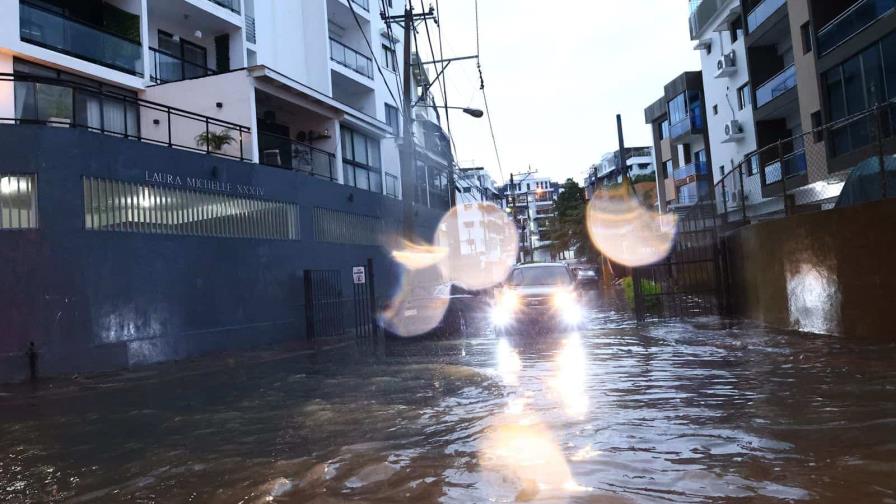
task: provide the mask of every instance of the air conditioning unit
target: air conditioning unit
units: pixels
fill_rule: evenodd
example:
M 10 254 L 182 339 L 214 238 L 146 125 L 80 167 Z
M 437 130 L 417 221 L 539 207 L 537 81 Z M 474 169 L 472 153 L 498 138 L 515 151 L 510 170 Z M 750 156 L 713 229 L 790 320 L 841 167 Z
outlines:
M 730 143 L 738 141 L 744 137 L 744 132 L 743 125 L 738 120 L 733 120 L 726 123 L 724 127 L 724 133 L 722 143 Z
M 733 50 L 717 60 L 715 78 L 721 78 L 730 76 L 736 73 L 736 53 Z

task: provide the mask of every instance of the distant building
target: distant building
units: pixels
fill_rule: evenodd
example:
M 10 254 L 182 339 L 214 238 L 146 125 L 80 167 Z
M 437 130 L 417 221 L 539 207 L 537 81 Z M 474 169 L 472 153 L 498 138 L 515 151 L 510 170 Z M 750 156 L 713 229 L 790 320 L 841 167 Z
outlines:
M 606 188 L 621 184 L 625 173 L 636 183 L 646 180 L 654 180 L 655 172 L 655 162 L 652 147 L 633 147 L 625 149 L 626 153 L 625 170 L 622 169 L 623 165 L 620 161 L 619 150 L 604 155 L 599 162 L 590 167 L 584 179 L 584 187 L 586 191 L 586 196 L 590 199 L 595 187 Z
M 512 183 L 505 184 L 502 191 L 502 205 L 514 219 L 520 232 L 519 236 L 521 260 L 539 262 L 549 261 L 557 259 L 550 247 L 554 244 L 550 239 L 550 222 L 556 215 L 555 202 L 560 192 L 560 184 L 545 177 L 540 177 L 535 173 L 525 173 L 511 177 Z

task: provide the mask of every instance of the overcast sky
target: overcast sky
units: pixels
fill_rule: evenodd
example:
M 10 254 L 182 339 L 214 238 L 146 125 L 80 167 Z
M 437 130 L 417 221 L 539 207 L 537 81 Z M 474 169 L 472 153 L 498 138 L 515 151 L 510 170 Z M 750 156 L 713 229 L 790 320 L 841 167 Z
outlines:
M 643 109 L 662 95 L 664 85 L 685 70 L 699 70 L 699 57 L 688 34 L 688 2 L 684 0 L 554 0 L 479 0 L 481 62 L 505 179 L 528 168 L 561 181 L 571 176 L 580 182 L 589 166 L 617 147 L 615 114 L 622 113 L 627 146 L 651 145 L 650 130 L 644 122 Z M 499 182 L 501 177 L 490 138 L 487 119 L 473 119 L 458 111 L 451 113 L 451 127 L 457 148 L 460 167 L 485 166 Z M 476 48 L 474 0 L 439 0 L 445 57 L 475 55 Z M 446 72 L 449 105 L 483 108 L 475 61 L 453 62 Z M 418 37 L 421 53 L 429 52 L 423 27 Z

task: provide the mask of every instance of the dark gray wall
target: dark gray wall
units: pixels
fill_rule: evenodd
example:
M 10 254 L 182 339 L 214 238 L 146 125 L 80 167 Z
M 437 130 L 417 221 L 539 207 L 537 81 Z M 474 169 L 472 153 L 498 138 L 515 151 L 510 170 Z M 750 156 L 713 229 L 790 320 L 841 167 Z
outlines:
M 379 301 L 395 289 L 399 271 L 382 247 L 324 243 L 314 240 L 312 208 L 325 207 L 382 218 L 390 228 L 401 230 L 401 203 L 390 198 L 292 172 L 127 140 L 82 130 L 36 126 L 1 125 L 0 130 L 0 173 L 37 173 L 39 230 L 0 231 L 0 381 L 23 378 L 28 368 L 23 352 L 33 340 L 39 349 L 41 373 L 50 374 L 111 369 L 134 364 L 182 358 L 209 352 L 305 338 L 303 269 L 339 269 L 345 294 L 351 294 L 351 268 L 373 257 Z M 293 202 L 300 204 L 301 241 L 213 238 L 84 230 L 82 176 L 89 176 L 144 183 L 147 170 L 263 187 L 266 199 Z M 419 236 L 430 238 L 441 215 L 426 208 L 416 211 Z

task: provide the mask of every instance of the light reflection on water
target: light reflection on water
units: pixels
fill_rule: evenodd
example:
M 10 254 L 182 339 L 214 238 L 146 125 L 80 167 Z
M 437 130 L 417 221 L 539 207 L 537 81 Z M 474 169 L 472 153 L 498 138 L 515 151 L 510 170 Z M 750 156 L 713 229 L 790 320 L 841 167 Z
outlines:
M 539 502 L 687 502 L 745 500 L 774 501 L 885 502 L 895 496 L 896 347 L 851 344 L 828 337 L 778 333 L 706 319 L 692 324 L 668 323 L 638 328 L 625 315 L 602 310 L 580 334 L 496 339 L 486 330 L 463 341 L 402 341 L 389 346 L 383 361 L 362 350 L 328 355 L 302 355 L 271 351 L 243 357 L 162 366 L 119 375 L 54 382 L 33 391 L 26 387 L 0 388 L 0 501 L 7 502 L 328 502 L 510 502 L 529 499 Z

